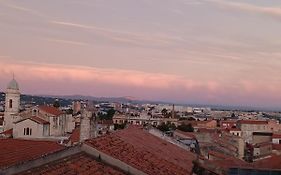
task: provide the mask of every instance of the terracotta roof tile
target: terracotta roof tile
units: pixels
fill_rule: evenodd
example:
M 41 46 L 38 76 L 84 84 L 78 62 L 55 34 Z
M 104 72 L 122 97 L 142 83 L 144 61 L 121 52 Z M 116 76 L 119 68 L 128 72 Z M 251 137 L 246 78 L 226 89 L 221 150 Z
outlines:
M 50 175 L 72 175 L 76 174 L 83 175 L 93 175 L 91 174 L 98 175 L 126 175 L 122 171 L 109 166 L 100 162 L 99 162 L 92 157 L 84 153 L 79 153 L 72 156 L 67 157 L 57 161 L 52 162 L 42 166 L 23 172 L 19 173 L 22 175 L 29 175 L 33 174 Z
M 275 132 L 272 136 L 273 140 L 274 138 L 278 139 L 281 139 L 281 134 L 276 134 Z
M 272 144 L 272 149 L 275 150 L 281 150 L 281 144 Z
M 47 106 L 45 105 L 43 106 L 39 106 L 38 108 L 43 111 L 50 114 L 55 116 L 59 116 L 59 115 L 63 114 L 63 112 L 56 108 L 51 106 Z
M 1 156 L 0 163 L 0 169 L 1 169 L 26 161 L 38 158 L 44 155 L 64 149 L 64 147 L 60 145 L 59 146 L 56 142 L 46 141 L 34 141 L 30 140 L 10 139 L 0 139 L 0 158 Z
M 268 124 L 268 122 L 267 121 L 255 120 L 239 120 L 238 123 L 243 124 L 262 124 L 260 125 Z
M 34 116 L 26 118 L 25 118 L 16 122 L 17 123 L 21 122 L 25 120 L 29 119 L 39 124 L 49 124 L 49 122 L 38 117 Z
M 129 128 L 101 137 L 95 139 L 87 140 L 85 143 L 99 150 L 136 168 L 143 171 L 148 174 L 156 174 L 160 175 L 169 174 L 178 174 L 178 175 L 190 173 L 193 167 L 192 162 L 196 158 L 194 154 L 152 135 L 145 131 L 141 128 L 137 127 L 129 127 Z
M 196 138 L 193 132 L 185 132 L 180 130 L 176 130 L 175 132 L 174 130 L 174 134 L 180 134 L 184 136 L 189 138 L 196 139 Z
M 241 131 L 241 129 L 237 128 L 230 128 L 227 130 L 232 131 Z
M 281 170 L 281 156 L 279 155 L 280 156 L 274 155 L 271 156 L 271 157 L 257 161 L 253 163 L 253 168 L 260 169 L 276 169 Z
M 49 124 L 49 122 L 38 117 L 34 116 L 30 117 L 30 119 L 40 124 Z
M 9 129 L 9 130 L 4 131 L 1 133 L 0 134 L 7 135 L 12 135 L 13 133 L 13 129 Z
M 80 127 L 76 127 L 73 131 L 69 139 L 72 143 L 79 142 L 80 140 Z

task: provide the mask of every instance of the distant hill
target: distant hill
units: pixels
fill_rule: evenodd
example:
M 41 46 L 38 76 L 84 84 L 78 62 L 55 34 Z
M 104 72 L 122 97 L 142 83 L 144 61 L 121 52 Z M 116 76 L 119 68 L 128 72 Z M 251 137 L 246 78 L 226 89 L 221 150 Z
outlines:
M 95 97 L 91 96 L 75 95 L 64 95 L 60 96 L 48 95 L 30 95 L 22 94 L 21 97 L 21 101 L 25 103 L 30 103 L 32 102 L 37 105 L 48 104 L 53 104 L 56 99 L 59 99 L 61 106 L 66 106 L 71 105 L 74 100 L 85 100 L 97 102 L 117 102 L 125 104 L 125 103 L 138 104 L 174 104 L 171 102 L 156 101 L 142 100 L 138 99 L 134 97 L 129 96 L 121 97 Z M 262 108 L 260 107 L 238 106 L 234 106 L 222 105 L 216 104 L 218 105 L 198 104 L 176 104 L 175 102 L 175 105 L 180 105 L 194 107 L 209 107 L 214 110 L 229 110 L 250 111 L 281 111 L 277 109 Z M 2 92 L 0 92 L 0 101 L 4 101 L 5 99 L 5 94 Z
M 22 94 L 21 97 L 21 102 L 22 104 L 33 103 L 35 105 L 52 104 L 53 104 L 56 99 L 57 98 L 51 97 L 46 97 L 40 96 L 28 95 Z M 59 98 L 61 99 L 59 99 L 61 106 L 67 106 L 72 104 L 72 100 L 68 99 Z M 1 92 L 0 93 L 0 101 L 5 101 L 5 93 Z
M 80 100 L 86 100 L 100 102 L 112 102 L 127 103 L 144 104 L 148 103 L 153 104 L 157 104 L 161 103 L 165 104 L 165 102 L 156 101 L 140 100 L 134 97 L 129 96 L 123 97 L 95 97 L 91 96 L 75 95 L 63 96 L 45 95 L 41 95 L 44 97 L 58 98 L 63 99 Z

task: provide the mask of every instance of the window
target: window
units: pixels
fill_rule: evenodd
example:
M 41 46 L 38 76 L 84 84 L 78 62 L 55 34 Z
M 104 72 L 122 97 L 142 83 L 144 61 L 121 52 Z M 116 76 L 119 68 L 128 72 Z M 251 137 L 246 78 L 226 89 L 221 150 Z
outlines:
M 57 128 L 58 126 L 58 118 L 57 117 L 53 117 L 53 124 L 54 122 L 53 128 Z
M 13 104 L 12 105 L 13 102 L 11 98 L 9 101 L 9 108 L 12 108 Z
M 32 116 L 36 116 L 37 112 L 37 110 L 35 109 L 33 110 L 32 111 Z
M 32 129 L 30 128 L 24 128 L 24 135 L 32 135 Z

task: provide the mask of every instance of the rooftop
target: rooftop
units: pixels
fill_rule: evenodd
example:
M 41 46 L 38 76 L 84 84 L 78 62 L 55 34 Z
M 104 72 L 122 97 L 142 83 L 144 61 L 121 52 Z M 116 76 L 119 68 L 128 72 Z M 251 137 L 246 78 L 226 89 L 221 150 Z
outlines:
M 13 132 L 13 129 L 9 129 L 9 130 L 4 131 L 1 133 L 0 134 L 2 134 L 6 136 L 12 136 Z M 0 143 L 1 143 L 1 142 L 0 141 Z
M 174 131 L 174 134 L 179 134 L 184 136 L 185 137 L 189 138 L 196 139 L 196 137 L 193 132 L 186 132 L 176 129 L 178 130 Z
M 39 106 L 39 109 L 45 112 L 55 116 L 58 116 L 64 113 L 57 108 L 50 106 L 42 105 L 44 106 Z
M 243 124 L 255 124 L 258 125 L 256 124 L 264 125 L 269 123 L 267 121 L 257 120 L 239 120 L 238 123 Z
M 42 119 L 38 117 L 34 116 L 26 118 L 25 118 L 16 122 L 17 123 L 21 122 L 25 120 L 29 119 L 39 124 L 49 124 L 49 122 Z
M 278 134 L 274 133 L 272 136 L 273 139 L 281 139 L 281 134 L 279 132 Z
M 73 143 L 79 142 L 80 140 L 80 127 L 76 127 L 73 131 L 70 137 L 69 136 L 69 140 Z
M 266 169 L 281 170 L 281 155 L 273 155 L 268 158 L 267 158 L 254 162 L 251 166 L 256 169 Z
M 138 169 L 143 171 L 148 174 L 156 174 L 160 175 L 169 174 L 178 174 L 178 175 L 190 173 L 193 167 L 192 162 L 196 158 L 194 154 L 150 134 L 146 131 L 139 127 L 130 127 L 123 130 L 104 136 L 86 141 L 86 144 L 95 148 Z
M 18 90 L 19 90 L 19 86 L 16 80 L 13 78 L 9 83 L 7 87 L 7 89 Z
M 89 175 L 93 174 L 98 175 L 126 175 L 122 171 L 109 166 L 103 163 L 99 162 L 94 158 L 90 156 L 85 153 L 80 153 L 73 155 L 47 164 L 36 168 L 25 171 L 20 173 L 22 175 L 36 174 L 61 175 L 61 174 L 65 175 L 69 175 L 78 174 L 82 175 L 86 174 Z
M 11 166 L 27 161 L 35 159 L 60 150 L 64 149 L 64 147 L 60 145 L 59 146 L 56 142 L 46 141 L 35 141 L 31 140 L 9 139 L 0 139 L 0 169 L 4 169 Z

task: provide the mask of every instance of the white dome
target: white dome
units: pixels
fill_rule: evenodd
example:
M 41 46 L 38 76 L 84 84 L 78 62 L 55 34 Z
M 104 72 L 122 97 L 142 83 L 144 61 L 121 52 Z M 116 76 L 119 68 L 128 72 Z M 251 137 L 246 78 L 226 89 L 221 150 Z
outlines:
M 19 90 L 19 86 L 16 80 L 14 79 L 12 79 L 8 85 L 7 89 L 18 90 Z

